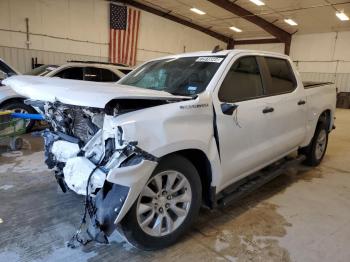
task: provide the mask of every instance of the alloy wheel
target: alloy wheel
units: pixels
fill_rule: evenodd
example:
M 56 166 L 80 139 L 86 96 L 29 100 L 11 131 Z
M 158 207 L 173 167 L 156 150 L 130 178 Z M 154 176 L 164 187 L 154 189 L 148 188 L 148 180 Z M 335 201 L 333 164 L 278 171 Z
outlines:
M 168 170 L 157 174 L 151 178 L 145 186 L 138 199 L 137 206 L 137 220 L 140 227 L 143 231 L 149 235 L 156 237 L 164 236 L 172 233 L 184 222 L 189 212 L 192 199 L 192 193 L 189 181 L 182 173 L 172 170 Z

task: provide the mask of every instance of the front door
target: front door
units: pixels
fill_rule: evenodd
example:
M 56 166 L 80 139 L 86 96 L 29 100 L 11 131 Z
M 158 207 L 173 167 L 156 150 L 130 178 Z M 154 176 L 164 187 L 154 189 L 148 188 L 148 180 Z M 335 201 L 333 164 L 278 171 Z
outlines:
M 260 73 L 261 71 L 255 56 L 242 56 L 234 61 L 220 86 L 214 91 L 213 95 L 216 117 L 216 122 L 219 140 L 219 147 L 222 171 L 221 181 L 218 190 L 222 189 L 249 173 L 260 166 L 264 160 L 271 159 L 271 142 L 272 135 L 270 131 L 271 119 L 271 115 L 263 113 L 267 106 L 265 101 L 263 87 L 263 81 Z

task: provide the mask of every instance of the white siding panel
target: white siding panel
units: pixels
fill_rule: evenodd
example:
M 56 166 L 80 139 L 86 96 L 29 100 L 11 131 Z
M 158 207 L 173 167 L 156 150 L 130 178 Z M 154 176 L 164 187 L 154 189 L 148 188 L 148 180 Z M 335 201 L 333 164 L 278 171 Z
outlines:
M 261 44 L 243 45 L 236 45 L 235 48 L 238 49 L 259 50 L 273 52 L 282 53 L 283 55 L 284 51 L 284 44 L 280 43 L 274 43 L 272 44 Z
M 293 60 L 310 61 L 329 61 L 333 59 L 333 55 L 335 47 L 336 33 L 325 33 L 321 34 L 317 34 L 297 35 L 293 35 L 292 39 L 291 50 L 291 56 Z

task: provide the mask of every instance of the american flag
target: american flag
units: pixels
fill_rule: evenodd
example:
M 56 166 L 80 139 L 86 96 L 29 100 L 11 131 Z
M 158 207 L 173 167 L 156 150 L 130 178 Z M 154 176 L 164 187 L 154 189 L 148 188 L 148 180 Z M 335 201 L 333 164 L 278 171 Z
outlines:
M 133 66 L 136 64 L 136 52 L 137 48 L 138 36 L 140 17 L 140 11 L 129 7 L 110 3 L 110 31 L 109 54 L 110 62 L 123 64 Z

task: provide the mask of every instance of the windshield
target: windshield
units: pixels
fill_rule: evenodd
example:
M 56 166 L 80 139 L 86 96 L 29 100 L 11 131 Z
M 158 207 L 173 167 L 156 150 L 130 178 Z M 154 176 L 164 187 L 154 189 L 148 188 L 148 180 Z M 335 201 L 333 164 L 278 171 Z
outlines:
M 31 71 L 25 73 L 25 75 L 44 76 L 50 72 L 59 67 L 55 65 L 43 65 L 36 68 Z
M 225 57 L 223 56 L 210 56 L 206 57 L 187 57 L 166 59 L 162 60 L 152 61 L 135 70 L 130 73 L 119 82 L 119 84 L 168 92 L 175 95 L 179 95 L 190 96 L 198 94 L 204 91 L 221 64 Z

